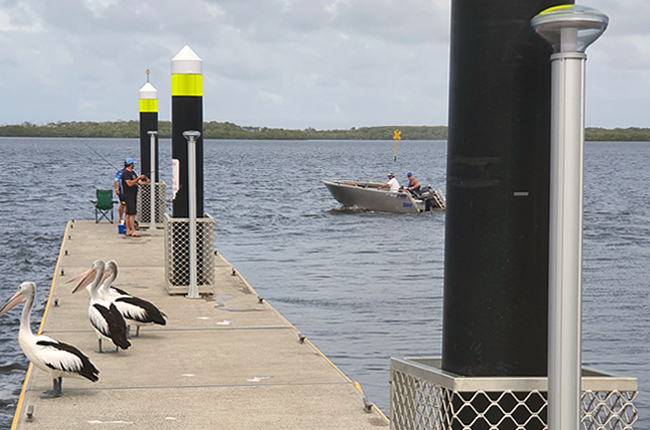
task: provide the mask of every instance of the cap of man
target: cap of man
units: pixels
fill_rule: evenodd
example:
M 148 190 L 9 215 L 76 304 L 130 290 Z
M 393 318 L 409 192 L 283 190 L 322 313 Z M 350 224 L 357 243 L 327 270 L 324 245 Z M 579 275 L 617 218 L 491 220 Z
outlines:
M 126 158 L 125 162 L 125 166 L 127 166 L 132 164 L 136 164 L 136 161 L 134 159 L 130 158 Z

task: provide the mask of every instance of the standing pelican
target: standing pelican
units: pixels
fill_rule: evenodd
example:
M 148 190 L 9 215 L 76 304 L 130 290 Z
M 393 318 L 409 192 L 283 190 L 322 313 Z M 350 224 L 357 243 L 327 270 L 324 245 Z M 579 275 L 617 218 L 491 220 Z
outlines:
M 118 275 L 118 268 L 117 264 L 114 260 L 106 261 L 104 281 L 100 288 L 100 294 L 104 300 L 115 304 L 127 322 L 135 324 L 137 327 L 135 338 L 139 336 L 139 330 L 141 326 L 157 324 L 160 325 L 166 325 L 165 314 L 158 309 L 153 303 L 137 297 L 129 295 L 127 292 L 111 286 Z
M 59 341 L 44 335 L 33 335 L 30 325 L 30 315 L 34 304 L 36 287 L 33 282 L 24 282 L 20 286 L 18 291 L 0 308 L 0 314 L 4 314 L 19 303 L 26 303 L 22 312 L 18 340 L 21 348 L 29 360 L 38 368 L 51 373 L 53 380 L 53 397 L 60 397 L 62 389 L 62 377 L 68 377 L 85 378 L 93 382 L 97 382 L 99 371 L 87 356 L 74 346 Z
M 79 283 L 72 291 L 73 294 L 82 290 L 90 284 L 90 302 L 88 310 L 89 319 L 92 325 L 96 330 L 99 344 L 99 353 L 103 352 L 102 347 L 102 339 L 110 339 L 116 347 L 117 352 L 119 348 L 126 349 L 131 345 L 126 336 L 126 324 L 121 314 L 115 305 L 102 299 L 99 293 L 99 288 L 104 276 L 104 269 L 105 265 L 103 260 L 96 260 L 88 270 L 67 282 L 72 282 L 76 280 L 81 279 Z

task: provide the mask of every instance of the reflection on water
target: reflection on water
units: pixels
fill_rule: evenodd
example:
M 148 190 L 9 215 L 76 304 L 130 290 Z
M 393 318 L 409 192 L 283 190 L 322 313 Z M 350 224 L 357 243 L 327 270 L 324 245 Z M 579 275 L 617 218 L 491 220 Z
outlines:
M 388 414 L 389 382 L 389 357 L 440 354 L 442 296 L 444 212 L 400 215 L 341 209 L 319 180 L 326 178 L 383 179 L 390 170 L 404 183 L 408 170 L 413 172 L 420 183 L 445 188 L 445 142 L 400 142 L 398 162 L 393 162 L 394 142 L 205 141 L 204 154 L 205 168 L 204 207 L 216 220 L 215 246 L 266 300 L 276 308 L 352 379 L 359 382 L 368 398 Z M 645 262 L 650 250 L 648 195 L 647 191 L 650 145 L 587 143 L 585 154 L 584 285 L 583 362 L 588 366 L 639 378 L 639 428 L 648 427 L 649 396 L 645 392 L 650 382 L 649 359 L 650 313 Z M 4 139 L 0 139 L 0 212 L 2 216 L 0 226 L 0 301 L 6 300 L 23 280 L 35 280 L 40 291 L 32 319 L 36 330 L 51 281 L 65 225 L 69 219 L 91 219 L 94 188 L 111 188 L 114 169 L 87 147 L 86 143 L 116 166 L 126 157 L 138 158 L 138 140 L 78 139 Z M 27 365 L 16 340 L 20 311 L 14 310 L 0 317 L 0 379 L 0 429 L 9 428 Z M 161 141 L 162 179 L 170 185 L 170 142 Z

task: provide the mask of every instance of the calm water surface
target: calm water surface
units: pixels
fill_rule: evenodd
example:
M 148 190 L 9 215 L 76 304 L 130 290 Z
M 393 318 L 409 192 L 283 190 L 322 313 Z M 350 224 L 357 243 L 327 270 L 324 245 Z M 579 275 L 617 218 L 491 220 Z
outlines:
M 319 180 L 326 177 L 381 178 L 393 170 L 402 183 L 410 170 L 421 183 L 445 188 L 445 142 L 400 142 L 397 164 L 393 162 L 394 142 L 206 141 L 204 151 L 205 169 L 205 210 L 217 219 L 216 247 L 242 274 L 252 286 L 328 356 L 348 377 L 359 382 L 370 400 L 389 413 L 389 357 L 440 354 L 444 228 L 445 214 L 398 215 L 342 210 Z M 650 362 L 650 302 L 645 261 L 650 253 L 650 213 L 645 185 L 649 182 L 650 144 L 587 143 L 585 152 L 584 285 L 583 363 L 589 366 L 639 379 L 639 421 L 635 427 L 648 429 Z M 93 219 L 91 200 L 95 189 L 111 187 L 115 169 L 125 157 L 139 158 L 139 142 L 135 139 L 0 139 L 0 302 L 4 302 L 24 280 L 36 281 L 40 292 L 32 319 L 35 331 L 41 318 L 66 222 L 70 219 Z M 0 319 L 0 429 L 9 429 L 28 363 L 16 341 L 20 312 L 14 309 Z M 170 140 L 161 141 L 162 180 L 170 184 Z

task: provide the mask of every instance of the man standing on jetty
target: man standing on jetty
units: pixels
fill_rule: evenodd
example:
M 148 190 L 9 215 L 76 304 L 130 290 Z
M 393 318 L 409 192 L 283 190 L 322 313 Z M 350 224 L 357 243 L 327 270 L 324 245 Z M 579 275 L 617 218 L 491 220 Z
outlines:
M 130 157 L 125 160 L 125 168 L 122 174 L 122 190 L 123 198 L 126 203 L 126 236 L 137 237 L 141 236 L 135 231 L 135 216 L 137 211 L 136 202 L 137 194 L 139 185 L 146 185 L 151 181 L 144 175 L 138 175 L 133 171 L 136 161 Z

